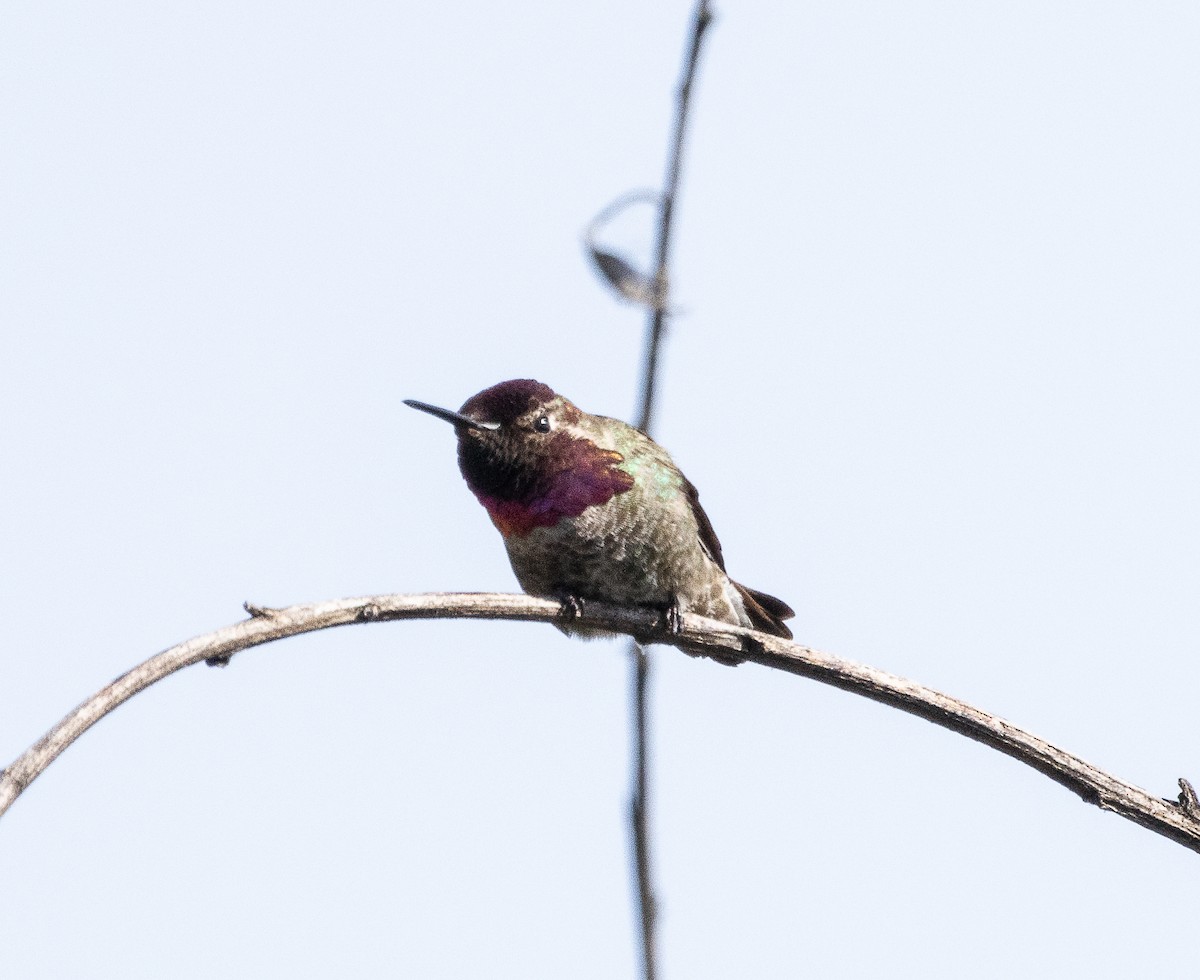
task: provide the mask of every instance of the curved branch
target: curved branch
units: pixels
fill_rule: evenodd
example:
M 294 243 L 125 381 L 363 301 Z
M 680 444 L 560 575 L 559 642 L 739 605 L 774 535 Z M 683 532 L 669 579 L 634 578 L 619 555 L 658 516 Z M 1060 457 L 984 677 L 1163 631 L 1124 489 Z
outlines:
M 631 635 L 641 641 L 670 644 L 696 656 L 733 654 L 745 660 L 817 680 L 908 712 L 988 745 L 1036 769 L 1091 802 L 1196 851 L 1200 850 L 1200 811 L 1185 779 L 1180 803 L 1160 799 L 999 718 L 956 699 L 897 676 L 761 633 L 685 613 L 679 634 L 670 634 L 657 611 L 588 602 L 576 623 Z M 482 593 L 434 593 L 414 595 L 381 595 L 267 609 L 246 604 L 251 618 L 169 648 L 122 675 L 76 708 L 0 774 L 0 814 L 81 734 L 126 700 L 175 671 L 202 661 L 221 663 L 239 651 L 290 636 L 348 624 L 401 619 L 490 619 L 555 622 L 564 612 L 557 601 L 521 595 Z

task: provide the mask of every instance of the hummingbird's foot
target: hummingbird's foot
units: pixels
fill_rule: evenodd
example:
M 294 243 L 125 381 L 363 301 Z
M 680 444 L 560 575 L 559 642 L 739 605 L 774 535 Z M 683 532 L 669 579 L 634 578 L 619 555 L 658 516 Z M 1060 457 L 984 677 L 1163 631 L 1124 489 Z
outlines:
M 665 610 L 665 622 L 668 632 L 672 635 L 677 635 L 681 633 L 683 628 L 683 611 L 678 597 L 674 595 Z
M 565 621 L 570 622 L 578 619 L 584 614 L 583 601 L 576 595 L 566 592 L 559 592 L 555 594 L 562 606 L 559 616 Z

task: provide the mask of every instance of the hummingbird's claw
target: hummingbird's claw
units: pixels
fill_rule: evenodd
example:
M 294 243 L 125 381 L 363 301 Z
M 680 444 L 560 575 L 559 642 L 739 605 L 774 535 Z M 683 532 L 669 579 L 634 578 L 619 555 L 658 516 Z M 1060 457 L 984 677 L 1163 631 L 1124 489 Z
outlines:
M 669 633 L 673 635 L 677 635 L 681 633 L 683 628 L 683 612 L 678 597 L 674 596 L 665 611 L 665 617 L 666 627 Z
M 565 592 L 556 594 L 562 606 L 559 616 L 566 621 L 573 621 L 579 619 L 583 614 L 583 602 L 579 597 Z

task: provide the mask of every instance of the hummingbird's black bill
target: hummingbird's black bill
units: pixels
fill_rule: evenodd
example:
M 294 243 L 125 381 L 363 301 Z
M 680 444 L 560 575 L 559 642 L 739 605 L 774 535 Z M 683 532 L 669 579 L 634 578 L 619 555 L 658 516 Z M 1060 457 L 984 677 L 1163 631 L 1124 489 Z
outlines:
M 477 421 L 467 416 L 457 412 L 411 399 L 405 399 L 404 404 L 415 409 L 425 412 L 459 427 L 464 427 L 484 431 L 493 431 L 499 428 L 499 423 L 493 422 L 486 423 Z

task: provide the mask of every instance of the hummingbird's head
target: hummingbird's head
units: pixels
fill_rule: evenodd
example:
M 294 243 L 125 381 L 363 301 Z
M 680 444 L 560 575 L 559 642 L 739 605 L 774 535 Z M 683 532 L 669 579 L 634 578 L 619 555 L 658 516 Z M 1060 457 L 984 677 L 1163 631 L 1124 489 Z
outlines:
M 504 535 L 523 535 L 540 526 L 552 527 L 564 518 L 577 516 L 590 506 L 602 504 L 633 486 L 633 477 L 618 465 L 624 460 L 620 453 L 599 447 L 593 439 L 595 431 L 584 421 L 591 418 L 545 384 L 528 379 L 506 381 L 475 394 L 456 412 L 408 399 L 405 404 L 454 424 L 459 444 L 459 466 L 465 480 Z

